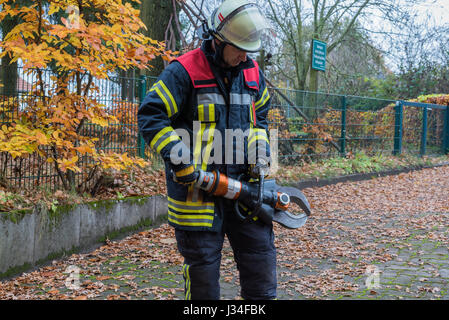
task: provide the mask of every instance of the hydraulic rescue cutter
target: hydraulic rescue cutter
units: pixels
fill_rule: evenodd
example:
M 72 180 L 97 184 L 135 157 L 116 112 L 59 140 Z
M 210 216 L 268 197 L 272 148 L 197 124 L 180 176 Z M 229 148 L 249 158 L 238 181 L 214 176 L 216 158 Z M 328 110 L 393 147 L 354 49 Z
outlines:
M 219 171 L 209 172 L 199 170 L 199 174 L 195 186 L 215 196 L 223 197 L 229 199 L 236 200 L 234 209 L 239 218 L 243 221 L 257 217 L 265 223 L 270 224 L 274 221 L 287 228 L 294 229 L 301 227 L 306 223 L 307 219 L 311 212 L 310 206 L 304 194 L 298 188 L 277 185 L 274 179 L 264 179 L 264 175 L 260 172 L 258 181 L 248 182 L 242 180 L 249 179 L 244 174 L 240 175 L 237 180 L 228 177 Z M 291 202 L 297 204 L 304 212 L 297 214 L 287 211 L 291 206 Z M 247 215 L 241 212 L 246 210 L 250 212 Z

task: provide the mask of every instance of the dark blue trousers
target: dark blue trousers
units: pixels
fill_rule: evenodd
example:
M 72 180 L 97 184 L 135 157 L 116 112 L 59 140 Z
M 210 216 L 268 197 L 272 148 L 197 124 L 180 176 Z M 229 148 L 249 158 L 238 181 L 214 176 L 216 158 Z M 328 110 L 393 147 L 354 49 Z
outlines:
M 233 211 L 225 212 L 223 226 L 220 232 L 174 230 L 179 251 L 184 258 L 183 275 L 185 282 L 185 299 L 206 300 L 213 299 L 218 300 L 220 296 L 220 290 L 219 279 L 220 275 L 221 253 L 225 235 L 227 236 L 232 247 L 240 278 L 241 292 L 242 298 L 250 300 L 275 299 L 277 283 L 276 272 L 276 252 L 274 244 L 274 236 L 272 225 L 267 225 L 259 221 L 243 222 L 239 221 Z

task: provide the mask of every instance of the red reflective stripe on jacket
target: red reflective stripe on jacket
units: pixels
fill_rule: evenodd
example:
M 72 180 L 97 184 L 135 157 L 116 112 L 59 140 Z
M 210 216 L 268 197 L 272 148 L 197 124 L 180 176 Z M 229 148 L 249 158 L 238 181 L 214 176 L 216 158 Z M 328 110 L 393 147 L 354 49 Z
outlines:
M 209 63 L 203 51 L 199 48 L 198 48 L 183 55 L 174 60 L 181 63 L 188 73 L 195 88 L 216 87 L 217 85 L 213 74 L 210 68 Z M 255 67 L 243 70 L 245 81 L 248 87 L 252 89 L 259 90 L 259 68 L 257 62 L 253 60 Z

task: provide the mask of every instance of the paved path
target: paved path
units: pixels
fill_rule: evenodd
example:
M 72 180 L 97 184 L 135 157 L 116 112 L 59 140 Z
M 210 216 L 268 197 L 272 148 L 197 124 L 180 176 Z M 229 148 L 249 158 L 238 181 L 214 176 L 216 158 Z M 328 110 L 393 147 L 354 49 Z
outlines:
M 439 168 L 427 169 L 392 177 L 385 177 L 364 181 L 303 190 L 313 205 L 313 215 L 302 229 L 288 230 L 275 225 L 278 260 L 278 295 L 280 299 L 449 299 L 449 166 Z M 167 224 L 104 245 L 91 252 L 71 256 L 35 271 L 7 281 L 0 282 L 0 299 L 183 299 L 183 282 L 181 274 L 182 259 L 177 252 L 172 230 Z M 239 299 L 238 275 L 227 240 L 223 252 L 221 282 L 222 299 Z M 71 265 L 80 269 L 79 289 L 71 290 L 67 270 Z

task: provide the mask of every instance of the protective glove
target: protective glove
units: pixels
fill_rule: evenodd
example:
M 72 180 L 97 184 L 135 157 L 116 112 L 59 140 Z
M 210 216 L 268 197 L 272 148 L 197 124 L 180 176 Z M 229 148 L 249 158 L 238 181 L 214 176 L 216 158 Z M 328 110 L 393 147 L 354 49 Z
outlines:
M 195 168 L 194 165 L 190 164 L 176 171 L 174 171 L 173 180 L 178 183 L 182 184 L 187 185 L 194 183 L 198 179 L 199 173 Z
M 269 163 L 266 159 L 262 158 L 261 158 L 257 160 L 255 164 L 250 164 L 249 167 L 249 174 L 253 179 L 259 178 L 261 172 L 266 178 L 270 178 L 268 177 L 269 171 Z

